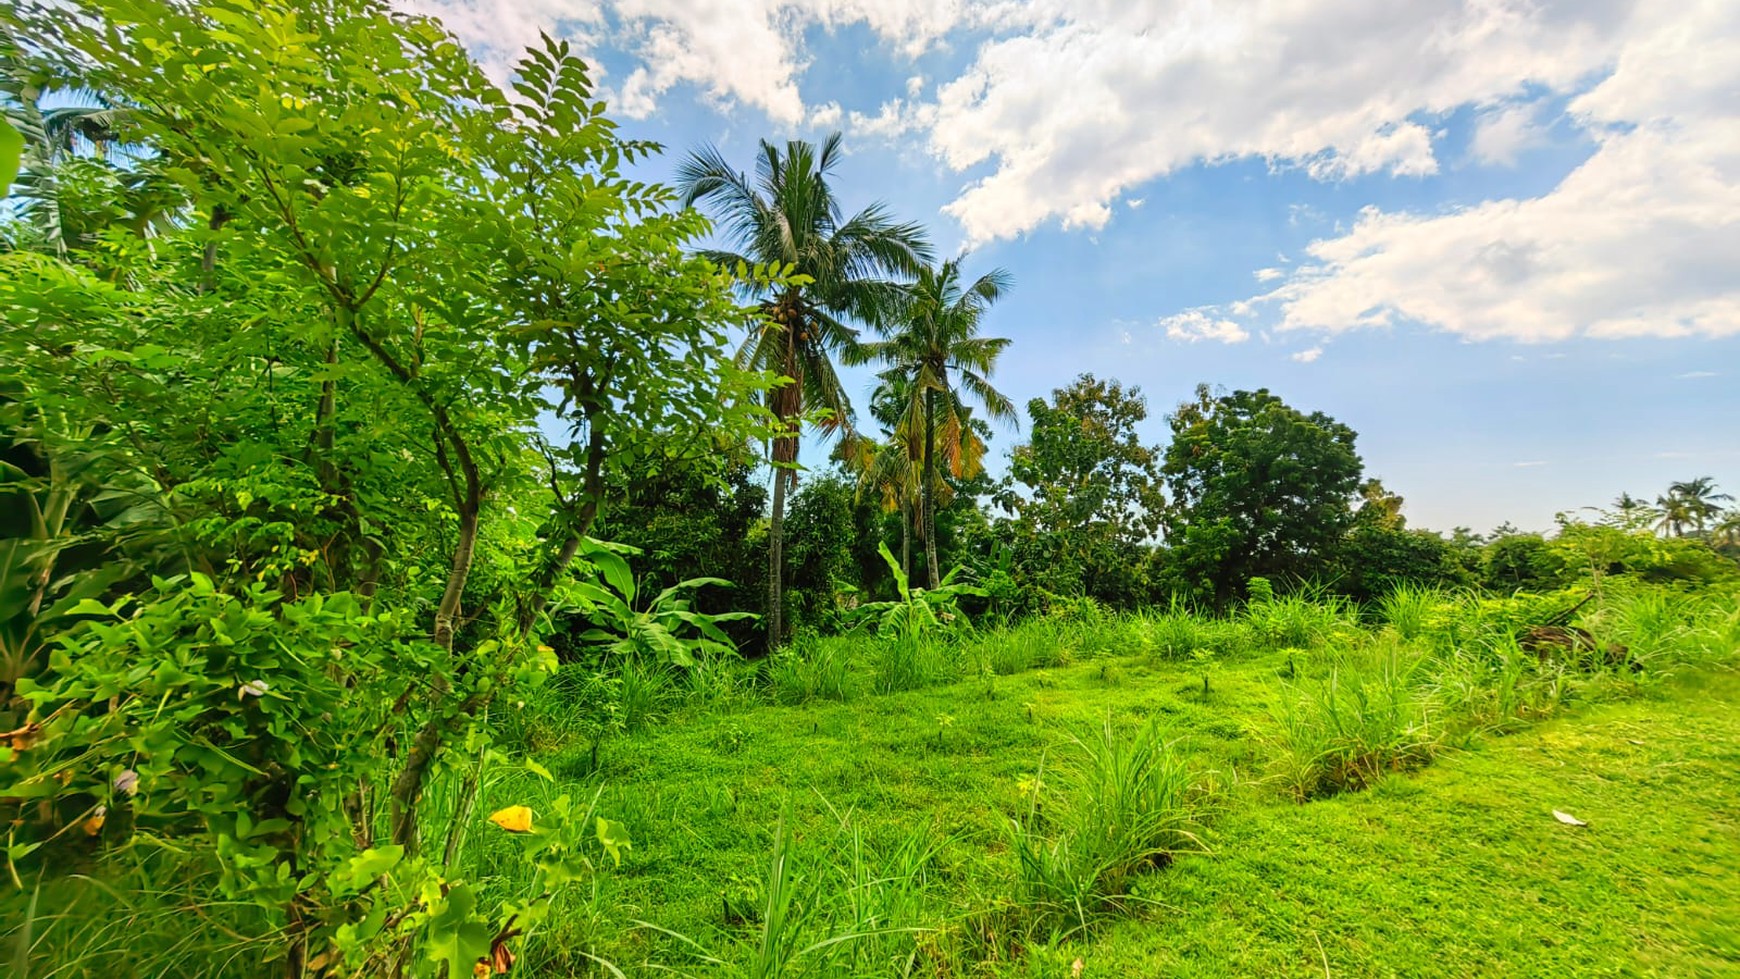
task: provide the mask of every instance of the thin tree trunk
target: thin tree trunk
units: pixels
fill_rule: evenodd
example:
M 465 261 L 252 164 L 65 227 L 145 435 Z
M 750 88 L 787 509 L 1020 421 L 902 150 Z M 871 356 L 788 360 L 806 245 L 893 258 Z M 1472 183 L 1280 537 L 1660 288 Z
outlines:
M 786 491 L 791 471 L 781 468 L 775 468 L 771 517 L 769 535 L 769 551 L 767 629 L 767 651 L 771 654 L 777 651 L 781 643 L 783 623 L 783 525 Z
M 912 570 L 911 561 L 911 538 L 912 508 L 909 503 L 903 503 L 900 508 L 902 537 L 901 535 L 902 552 L 901 561 L 903 573 L 910 584 Z
M 939 584 L 940 576 L 935 537 L 934 504 L 932 486 L 935 477 L 934 468 L 934 390 L 925 390 L 925 431 L 922 496 L 922 519 L 925 525 L 923 532 L 928 575 L 927 587 L 934 588 Z

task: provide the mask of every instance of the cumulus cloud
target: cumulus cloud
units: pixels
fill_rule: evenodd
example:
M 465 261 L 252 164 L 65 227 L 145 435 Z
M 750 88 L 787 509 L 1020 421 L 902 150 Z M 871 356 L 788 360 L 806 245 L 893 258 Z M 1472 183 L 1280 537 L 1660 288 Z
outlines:
M 1250 335 L 1242 326 L 1232 320 L 1214 315 L 1214 311 L 1209 309 L 1194 309 L 1162 318 L 1158 323 L 1169 339 L 1191 342 L 1213 340 L 1225 343 L 1236 343 L 1246 341 Z
M 1550 191 L 1537 198 L 1494 200 L 1436 215 L 1366 210 L 1345 234 L 1312 243 L 1308 259 L 1277 289 L 1255 300 L 1280 307 L 1279 328 L 1338 331 L 1412 321 L 1476 339 L 1557 340 L 1570 337 L 1719 336 L 1740 333 L 1740 289 L 1732 272 L 1740 261 L 1740 87 L 1740 5 L 1720 0 L 1642 9 L 1611 75 L 1571 102 L 1571 112 L 1596 144 L 1592 155 Z
M 835 28 L 862 23 L 906 57 L 914 57 L 931 47 L 967 15 L 963 0 L 575 0 L 397 0 L 408 11 L 437 16 L 499 79 L 525 46 L 535 44 L 540 30 L 572 39 L 585 49 L 607 44 L 640 63 L 611 94 L 613 111 L 634 118 L 652 113 L 663 96 L 678 84 L 693 84 L 717 104 L 741 103 L 761 110 L 777 124 L 793 126 L 803 123 L 807 111 L 797 83 L 807 63 L 802 49 L 803 33 L 809 27 Z
M 1131 4 L 1116 0 L 1040 1 L 998 8 L 1005 33 L 983 43 L 963 75 L 938 86 L 936 101 L 907 109 L 935 152 L 955 170 L 989 164 L 992 171 L 971 184 L 948 208 L 975 241 L 1019 235 L 1047 222 L 1095 228 L 1109 218 L 1108 204 L 1129 187 L 1194 163 L 1255 156 L 1327 180 L 1380 171 L 1412 177 L 1437 171 L 1431 128 L 1437 116 L 1464 105 L 1496 104 L 1536 88 L 1565 91 L 1613 61 L 1631 6 L 1626 0 L 1431 0 L 1402 4 L 1387 0 L 1297 0 L 1207 8 L 1192 4 Z
M 645 116 L 677 85 L 693 86 L 716 104 L 750 106 L 781 126 L 848 124 L 861 136 L 917 141 L 950 169 L 973 176 L 947 208 L 973 242 L 1020 236 L 1044 225 L 1097 230 L 1119 202 L 1138 208 L 1141 184 L 1184 167 L 1253 158 L 1325 181 L 1375 173 L 1416 180 L 1438 172 L 1441 128 L 1452 111 L 1475 110 L 1469 158 L 1492 166 L 1514 162 L 1549 126 L 1580 129 L 1593 154 L 1556 187 L 1538 197 L 1483 201 L 1438 214 L 1367 209 L 1347 226 L 1337 224 L 1296 263 L 1254 272 L 1267 291 L 1223 309 L 1261 308 L 1282 329 L 1343 330 L 1415 322 L 1474 338 L 1558 339 L 1571 336 L 1722 335 L 1740 332 L 1740 89 L 1740 4 L 1729 0 L 1415 0 L 1280 0 L 1221 6 L 1100 0 L 400 0 L 412 9 L 437 14 L 489 64 L 504 64 L 542 28 L 634 59 L 612 94 L 617 112 Z M 895 55 L 910 58 L 943 44 L 970 51 L 966 67 L 953 78 L 910 75 L 871 113 L 807 103 L 799 87 L 811 65 L 805 33 L 863 24 Z M 1244 336 L 1234 321 L 1196 310 L 1161 322 L 1187 338 Z M 1300 205 L 1288 221 L 1317 223 L 1324 217 Z M 1544 108 L 1569 99 L 1569 115 L 1548 120 Z
M 1490 165 L 1507 166 L 1514 165 L 1521 152 L 1544 143 L 1547 130 L 1536 121 L 1540 107 L 1533 103 L 1494 106 L 1481 114 L 1470 145 L 1470 153 L 1477 161 Z
M 1317 346 L 1290 354 L 1290 359 L 1297 362 L 1309 364 L 1314 362 L 1323 354 L 1323 347 Z

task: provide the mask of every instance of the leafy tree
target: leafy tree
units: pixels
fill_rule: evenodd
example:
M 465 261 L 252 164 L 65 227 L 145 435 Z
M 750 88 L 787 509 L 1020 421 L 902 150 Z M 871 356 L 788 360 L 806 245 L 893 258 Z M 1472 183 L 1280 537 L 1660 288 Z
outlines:
M 1363 526 L 1370 526 L 1392 531 L 1405 530 L 1406 519 L 1402 512 L 1404 498 L 1387 490 L 1379 479 L 1372 478 L 1360 484 L 1358 492 L 1360 502 L 1355 514 L 1356 522 Z
M 1146 596 L 1145 564 L 1148 547 L 1161 523 L 1163 509 L 1158 448 L 1143 445 L 1136 429 L 1147 416 L 1147 405 L 1139 389 L 1084 373 L 1068 386 L 1054 390 L 1051 400 L 1033 399 L 1028 404 L 1031 439 L 1011 452 L 1009 473 L 994 496 L 999 506 L 1015 515 L 1009 530 L 1018 569 L 1029 585 L 1120 604 L 1136 603 Z
M 639 553 L 633 562 L 643 591 L 656 591 L 696 577 L 719 577 L 735 583 L 735 589 L 705 589 L 693 597 L 697 608 L 712 615 L 737 610 L 761 613 L 761 577 L 765 572 L 763 525 L 767 494 L 745 453 L 720 452 L 709 464 L 674 466 L 658 459 L 614 473 L 594 534 L 601 538 L 636 548 Z M 751 636 L 743 622 L 726 627 L 742 644 Z
M 1548 544 L 1540 534 L 1518 534 L 1503 535 L 1486 546 L 1482 584 L 1487 588 L 1507 592 L 1519 590 L 1550 590 L 1559 586 L 1567 569 L 1564 558 Z
M 851 481 L 836 472 L 824 472 L 805 482 L 793 499 L 788 525 L 789 546 L 788 565 L 794 584 L 789 597 L 792 626 L 832 632 L 836 615 L 836 594 L 843 588 L 862 590 L 860 563 L 854 550 L 867 530 L 874 537 L 874 524 L 870 518 L 873 505 L 862 502 Z
M 915 282 L 901 294 L 893 309 L 875 323 L 886 339 L 864 345 L 852 358 L 885 363 L 884 379 L 899 378 L 906 401 L 895 427 L 909 447 L 919 450 L 918 524 L 927 562 L 928 581 L 933 585 L 941 581 L 937 555 L 935 519 L 939 453 L 947 473 L 957 478 L 970 475 L 977 460 L 971 452 L 974 438 L 963 393 L 978 403 L 993 420 L 1015 419 L 1014 404 L 988 382 L 997 360 L 1010 341 L 979 336 L 980 323 L 987 308 L 1007 292 L 1011 281 L 1007 271 L 996 269 L 967 284 L 962 278 L 958 260 L 949 260 L 936 267 L 921 269 Z
M 1333 571 L 1336 589 L 1361 602 L 1370 602 L 1381 598 L 1399 584 L 1454 587 L 1473 583 L 1474 579 L 1456 553 L 1455 546 L 1440 535 L 1430 531 L 1391 528 L 1356 517 L 1355 523 L 1339 549 Z
M 450 877 L 453 844 L 431 850 L 419 830 L 423 786 L 456 744 L 487 745 L 482 715 L 497 693 L 534 683 L 552 658 L 539 641 L 546 600 L 577 558 L 617 473 L 752 437 L 764 379 L 733 367 L 727 335 L 751 324 L 729 276 L 688 249 L 706 227 L 667 190 L 624 179 L 619 168 L 649 149 L 618 137 L 568 48 L 548 40 L 519 63 L 512 95 L 494 87 L 437 25 L 370 2 L 160 5 L 97 0 L 8 9 L 0 18 L 26 48 L 129 111 L 128 130 L 167 165 L 191 216 L 153 243 L 123 227 L 90 250 L 70 241 L 66 259 L 22 252 L 0 255 L 0 389 L 31 410 L 15 414 L 37 463 L 19 467 L 20 492 L 41 503 L 60 493 L 95 544 L 137 564 L 40 636 L 66 652 L 18 683 L 36 741 L 7 767 L 6 798 L 35 797 L 51 815 L 128 808 L 114 839 L 135 824 L 189 844 L 222 869 L 227 899 L 256 904 L 271 927 L 287 929 L 290 974 L 314 960 L 378 966 L 414 941 L 457 976 L 548 907 L 539 900 L 480 908 L 475 887 Z M 536 895 L 581 871 L 558 810 L 537 848 Z M 39 520 L 28 568 L 39 574 L 65 525 Z M 21 820 L 20 845 L 52 842 L 65 834 Z M 90 461 L 77 482 L 52 478 L 75 460 Z M 128 275 L 95 274 L 119 255 Z
M 834 133 L 819 146 L 790 140 L 783 151 L 770 142 L 762 141 L 754 180 L 732 168 L 715 147 L 695 151 L 677 170 L 684 205 L 705 204 L 717 215 L 723 236 L 740 251 L 713 249 L 701 253 L 725 268 L 776 265 L 791 277 L 784 282 L 752 288 L 763 316 L 738 353 L 739 364 L 790 379 L 767 393 L 767 406 L 782 427 L 771 441 L 774 470 L 768 561 L 768 646 L 775 650 L 783 638 L 783 541 L 786 497 L 796 483 L 800 420 L 820 409 L 817 429 L 827 436 L 850 425 L 852 411 L 832 360 L 858 341 L 849 320 L 872 321 L 891 303 L 898 289 L 887 277 L 912 275 L 930 258 L 930 247 L 918 225 L 893 221 L 883 204 L 874 204 L 845 219 L 829 180 L 840 159 L 840 134 Z
M 1183 403 L 1168 419 L 1174 436 L 1163 467 L 1171 498 L 1164 523 L 1174 569 L 1188 589 L 1224 605 L 1251 576 L 1301 579 L 1325 573 L 1354 517 L 1350 502 L 1360 484 L 1362 463 L 1355 449 L 1354 430 L 1319 412 L 1304 414 L 1265 390 L 1239 391 L 1217 397 L 1201 385 L 1194 400 Z

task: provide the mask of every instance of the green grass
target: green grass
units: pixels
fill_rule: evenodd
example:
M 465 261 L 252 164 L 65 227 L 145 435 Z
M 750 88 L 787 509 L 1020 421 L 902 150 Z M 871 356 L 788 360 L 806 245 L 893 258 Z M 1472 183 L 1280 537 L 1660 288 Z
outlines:
M 806 678 L 791 661 L 768 670 L 768 693 L 678 715 L 671 724 L 607 743 L 597 771 L 564 759 L 590 747 L 576 742 L 543 759 L 553 770 L 591 772 L 577 784 L 537 787 L 540 792 L 604 790 L 599 811 L 627 823 L 636 847 L 601 888 L 555 916 L 527 947 L 532 975 L 580 968 L 558 950 L 579 945 L 633 973 L 653 962 L 698 975 L 1068 975 L 1079 957 L 1086 975 L 1395 975 L 1740 975 L 1740 827 L 1740 682 L 1731 671 L 1736 617 L 1722 600 L 1617 594 L 1589 619 L 1603 639 L 1619 635 L 1648 649 L 1652 668 L 1575 671 L 1498 640 L 1510 619 L 1537 613 L 1489 599 L 1413 597 L 1408 644 L 1394 622 L 1361 630 L 1348 609 L 1279 602 L 1252 621 L 1116 616 L 1097 622 L 1038 621 L 956 642 L 895 649 L 866 639 L 824 641 Z M 1188 654 L 1200 648 L 1215 653 L 1209 693 Z M 498 783 L 478 809 L 523 800 Z M 1590 821 L 1578 829 L 1552 819 L 1555 807 Z M 777 840 L 786 878 L 771 875 Z
M 1612 585 L 1580 620 L 1603 643 L 1625 643 L 1634 659 L 1611 663 L 1569 662 L 1517 647 L 1510 624 L 1575 602 L 1577 594 L 1499 599 L 1421 593 L 1393 602 L 1376 623 L 1361 626 L 1351 608 L 1285 599 L 1246 615 L 1210 620 L 1172 613 L 1039 619 L 958 640 L 892 644 L 864 636 L 807 641 L 780 661 L 678 675 L 650 668 L 607 677 L 571 668 L 500 722 L 503 741 L 555 775 L 511 767 L 486 772 L 461 846 L 462 872 L 492 900 L 529 897 L 519 839 L 486 823 L 486 814 L 512 803 L 543 810 L 565 793 L 626 826 L 634 847 L 555 899 L 552 914 L 516 942 L 518 976 L 604 975 L 600 959 L 633 976 L 666 968 L 697 977 L 1072 976 L 1079 958 L 1083 976 L 1740 975 L 1740 615 L 1732 598 Z M 243 963 L 267 936 L 232 940 L 213 928 L 186 930 L 197 880 L 180 884 L 162 854 L 146 878 L 164 894 L 110 892 L 91 880 L 50 881 L 26 928 L 0 928 L 7 953 L 28 930 L 39 975 L 157 974 L 153 962 L 173 962 L 177 975 L 249 975 Z M 432 814 L 456 810 L 465 767 L 431 786 Z M 209 905 L 202 913 L 236 926 L 246 918 Z M 1584 828 L 1559 823 L 1554 808 L 1587 820 Z

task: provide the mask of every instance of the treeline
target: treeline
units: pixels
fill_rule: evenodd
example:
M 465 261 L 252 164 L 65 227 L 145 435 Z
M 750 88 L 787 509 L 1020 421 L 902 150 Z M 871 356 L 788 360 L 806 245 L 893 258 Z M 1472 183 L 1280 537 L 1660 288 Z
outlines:
M 1007 475 L 993 480 L 981 469 L 947 479 L 948 501 L 937 508 L 935 544 L 943 569 L 958 567 L 989 594 L 964 603 L 976 615 L 1007 621 L 1088 599 L 1110 610 L 1181 605 L 1211 612 L 1243 600 L 1250 579 L 1373 603 L 1399 585 L 1543 592 L 1598 575 L 1630 572 L 1656 581 L 1708 581 L 1740 574 L 1740 520 L 1709 478 L 1674 484 L 1650 507 L 1626 493 L 1610 507 L 1561 514 L 1554 534 L 1524 533 L 1506 523 L 1483 534 L 1461 526 L 1446 534 L 1407 525 L 1403 498 L 1366 473 L 1351 429 L 1320 413 L 1301 413 L 1267 391 L 1217 393 L 1204 386 L 1167 416 L 1172 442 L 1144 446 L 1136 431 L 1150 409 L 1140 390 L 1086 375 L 1026 406 L 1025 438 L 1011 447 Z M 887 543 L 916 583 L 924 584 L 927 568 L 902 547 L 907 517 L 850 451 L 841 450 L 800 480 L 786 525 L 787 618 L 793 629 L 828 634 L 856 627 L 861 603 L 893 597 L 895 577 L 876 549 Z M 640 483 L 632 504 L 605 517 L 608 535 L 644 548 L 649 572 L 673 582 L 713 567 L 754 581 L 765 548 L 764 491 L 754 469 L 744 463 L 721 488 L 692 477 L 686 484 Z M 755 597 L 745 592 L 713 599 L 739 607 Z

